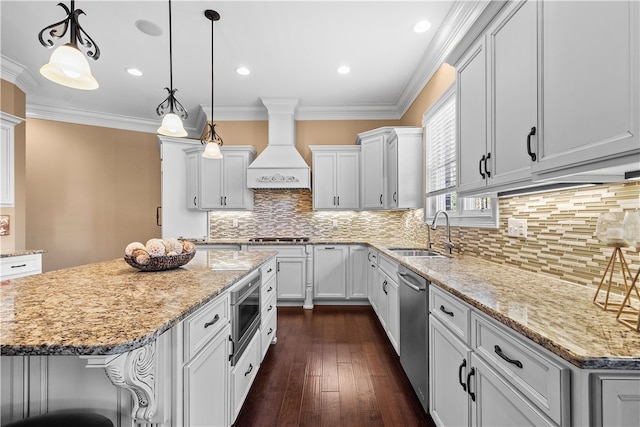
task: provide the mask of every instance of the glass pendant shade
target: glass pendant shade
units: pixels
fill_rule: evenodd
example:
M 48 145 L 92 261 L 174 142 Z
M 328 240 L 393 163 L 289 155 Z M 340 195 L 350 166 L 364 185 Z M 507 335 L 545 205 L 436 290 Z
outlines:
M 188 135 L 179 116 L 174 113 L 167 113 L 163 118 L 161 126 L 158 128 L 157 132 L 162 135 L 168 136 L 179 137 L 184 137 Z
M 221 152 L 220 147 L 217 143 L 213 142 L 208 142 L 202 155 L 203 158 L 212 159 L 222 159 L 223 157 L 222 153 Z
M 85 90 L 93 90 L 99 87 L 97 80 L 92 76 L 88 61 L 79 49 L 70 43 L 68 43 L 55 49 L 50 58 L 49 62 L 40 68 L 40 73 L 48 79 L 54 82 L 68 87 Z

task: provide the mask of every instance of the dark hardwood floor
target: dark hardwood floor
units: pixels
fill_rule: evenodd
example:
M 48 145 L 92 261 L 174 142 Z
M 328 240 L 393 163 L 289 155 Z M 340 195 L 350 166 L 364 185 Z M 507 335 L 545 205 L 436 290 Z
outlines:
M 346 427 L 359 426 L 435 426 L 429 416 L 425 414 L 417 399 L 394 351 L 377 319 L 373 309 L 368 306 L 316 306 L 313 310 L 291 307 L 278 307 L 277 344 L 271 346 L 244 405 L 234 425 L 238 427 L 253 426 L 342 426 Z

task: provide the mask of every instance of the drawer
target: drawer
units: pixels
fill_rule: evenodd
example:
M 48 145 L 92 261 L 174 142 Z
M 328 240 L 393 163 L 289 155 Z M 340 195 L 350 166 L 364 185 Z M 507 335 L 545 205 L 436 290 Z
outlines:
M 278 251 L 278 257 L 306 257 L 305 245 L 250 245 L 246 248 L 250 251 Z
M 264 317 L 260 331 L 261 335 L 261 359 L 265 359 L 264 358 L 271 344 L 275 340 L 277 328 L 277 315 L 276 311 L 272 311 L 265 320 Z
M 231 393 L 232 423 L 235 422 L 237 416 L 249 391 L 252 384 L 258 371 L 260 362 L 261 333 L 256 333 L 239 360 L 231 371 Z
M 42 254 L 30 254 L 20 256 L 0 258 L 0 278 L 3 280 L 27 276 L 30 275 L 42 273 Z
M 460 338 L 467 344 L 469 344 L 470 307 L 452 295 L 434 285 L 429 285 L 429 311 L 446 325 L 448 329 Z
M 472 342 L 472 349 L 479 355 L 493 368 L 549 417 L 560 425 L 565 425 L 569 422 L 570 406 L 570 369 L 544 354 L 544 349 L 538 348 L 536 344 L 497 323 L 474 312 L 471 317 L 473 331 Z
M 384 256 L 380 255 L 376 258 L 378 259 L 378 265 L 380 269 L 381 269 L 390 277 L 395 281 L 397 281 L 397 277 L 398 263 L 391 260 Z
M 183 322 L 184 334 L 184 356 L 185 360 L 191 360 L 208 342 L 212 338 L 225 326 L 229 323 L 230 304 L 228 293 L 213 300 L 190 316 Z
M 274 257 L 268 261 L 260 268 L 261 276 L 261 280 L 264 287 L 270 280 L 270 279 L 275 277 L 276 271 L 276 258 Z
M 264 319 L 274 312 L 276 311 L 277 303 L 277 298 L 275 290 L 275 285 L 272 291 L 266 297 L 261 299 L 261 319 Z M 264 322 L 261 323 L 264 324 Z
M 267 282 L 263 282 L 261 289 L 261 301 L 265 301 L 269 299 L 273 295 L 277 294 L 277 283 L 276 276 L 273 274 Z

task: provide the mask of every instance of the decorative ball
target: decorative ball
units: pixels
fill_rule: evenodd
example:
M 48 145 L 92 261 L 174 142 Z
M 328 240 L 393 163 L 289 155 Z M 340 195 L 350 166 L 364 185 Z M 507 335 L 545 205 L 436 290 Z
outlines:
M 179 241 L 175 238 L 168 238 L 164 240 L 165 250 L 166 248 L 167 255 L 172 255 L 170 254 L 176 255 L 182 253 L 183 249 L 183 247 L 180 241 Z
M 147 265 L 150 261 L 150 257 L 146 250 L 142 249 L 135 249 L 132 253 L 131 255 L 133 259 L 135 259 L 136 263 L 140 264 L 141 265 Z
M 183 252 L 188 253 L 194 253 L 196 249 L 194 243 L 189 241 L 182 241 L 181 243 L 183 248 Z
M 155 257 L 164 256 L 166 252 L 166 248 L 165 247 L 163 239 L 153 238 L 147 241 L 145 246 L 148 253 L 151 257 Z
M 129 244 L 128 244 L 125 249 L 125 255 L 130 256 L 132 256 L 133 251 L 136 249 L 145 249 L 145 245 L 139 242 L 133 242 Z

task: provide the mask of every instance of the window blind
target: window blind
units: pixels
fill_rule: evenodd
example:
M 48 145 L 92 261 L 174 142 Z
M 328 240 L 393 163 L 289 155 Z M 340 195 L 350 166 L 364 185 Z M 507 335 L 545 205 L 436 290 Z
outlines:
M 426 175 L 427 195 L 437 194 L 456 186 L 456 141 L 455 106 L 455 96 L 450 95 L 433 111 L 426 117 L 425 126 L 426 156 Z

